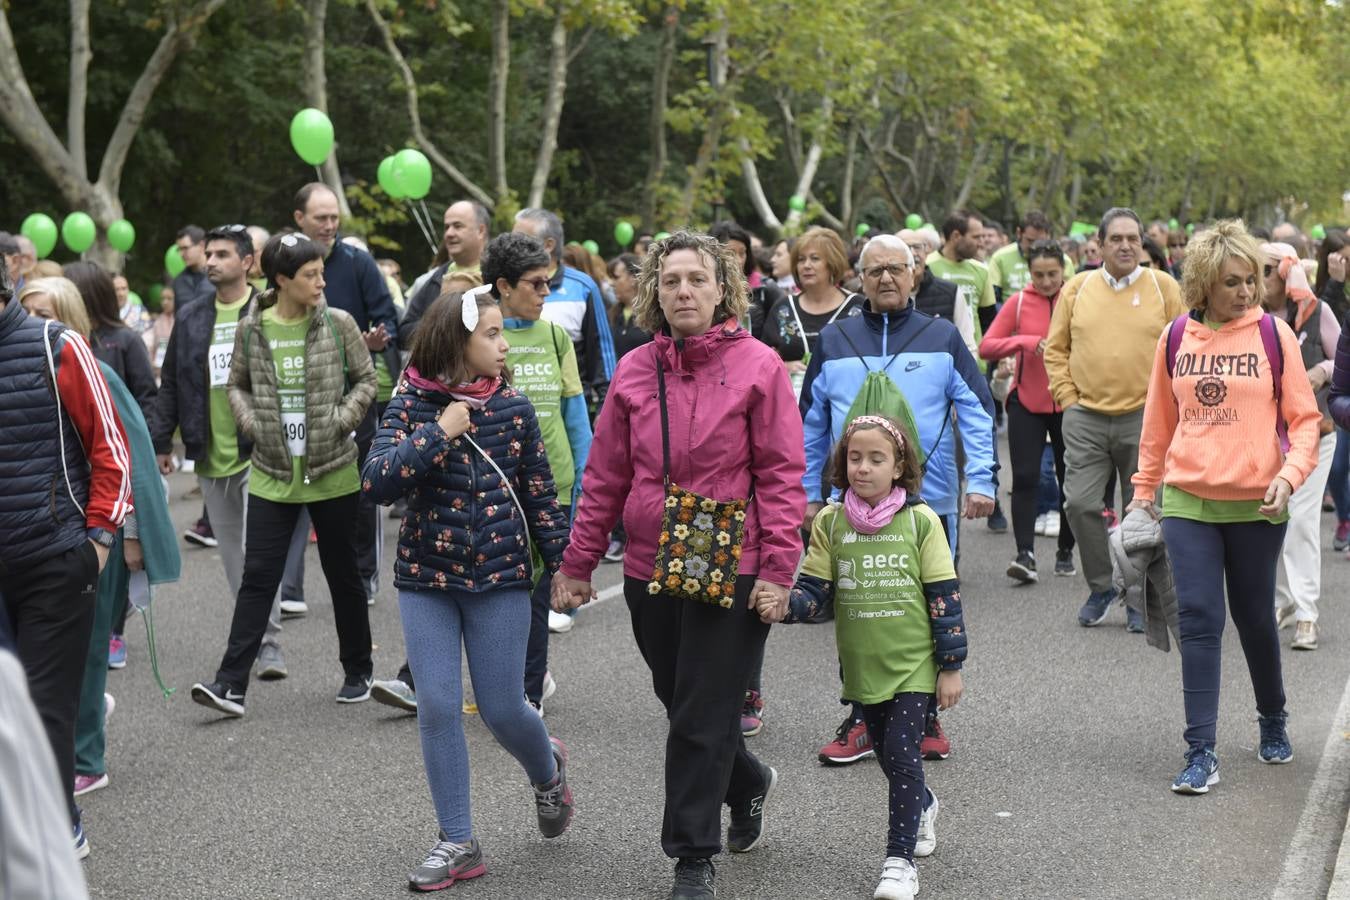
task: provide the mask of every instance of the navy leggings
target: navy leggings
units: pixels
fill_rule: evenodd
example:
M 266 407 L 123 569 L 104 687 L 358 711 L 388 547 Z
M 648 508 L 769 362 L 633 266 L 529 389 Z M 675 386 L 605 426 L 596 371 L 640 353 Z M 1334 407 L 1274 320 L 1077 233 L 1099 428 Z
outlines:
M 1287 525 L 1261 521 L 1217 524 L 1164 516 L 1162 526 L 1177 592 L 1184 701 L 1187 726 L 1184 737 L 1190 748 L 1214 749 L 1219 699 L 1221 640 L 1226 621 L 1224 586 L 1226 580 L 1228 605 L 1246 657 L 1259 715 L 1270 716 L 1285 711 L 1279 639 L 1274 612 L 1276 569 Z
M 889 782 L 889 823 L 886 855 L 912 861 L 921 811 L 930 804 L 924 778 L 920 748 L 928 706 L 933 694 L 908 692 L 898 694 L 888 702 L 862 706 L 866 724 L 874 746 L 876 756 Z

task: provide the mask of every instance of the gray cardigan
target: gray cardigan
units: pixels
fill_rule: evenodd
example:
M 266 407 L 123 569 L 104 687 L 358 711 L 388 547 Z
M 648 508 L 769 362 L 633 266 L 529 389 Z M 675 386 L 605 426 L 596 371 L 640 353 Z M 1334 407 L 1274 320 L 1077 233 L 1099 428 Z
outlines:
M 1135 510 L 1129 513 L 1109 537 L 1109 547 L 1114 569 L 1114 585 L 1123 593 L 1125 605 L 1143 614 L 1147 643 L 1166 652 L 1170 651 L 1168 632 L 1178 641 L 1178 607 L 1175 587 L 1159 521 L 1143 510 Z

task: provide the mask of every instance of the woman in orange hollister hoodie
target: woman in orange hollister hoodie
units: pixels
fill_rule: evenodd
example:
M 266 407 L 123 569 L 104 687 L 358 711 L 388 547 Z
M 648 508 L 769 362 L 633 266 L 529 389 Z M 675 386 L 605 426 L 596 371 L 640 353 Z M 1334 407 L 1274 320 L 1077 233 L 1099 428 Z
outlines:
M 1302 366 L 1298 340 L 1285 322 L 1268 318 L 1262 309 L 1262 253 L 1240 220 L 1229 220 L 1197 235 L 1188 249 L 1181 294 L 1190 310 L 1179 342 L 1169 349 L 1170 326 L 1159 339 L 1148 390 L 1131 511 L 1140 508 L 1159 515 L 1176 586 L 1187 742 L 1186 766 L 1171 786 L 1176 793 L 1201 794 L 1219 780 L 1215 743 L 1220 673 L 1220 644 L 1225 622 L 1224 583 L 1228 585 L 1228 605 L 1242 642 L 1256 698 L 1260 731 L 1258 757 L 1269 764 L 1290 762 L 1278 635 L 1273 609 L 1276 569 L 1288 520 L 1287 500 L 1317 465 L 1319 411 Z M 1267 338 L 1277 338 L 1279 351 L 1271 362 Z M 1289 449 L 1281 452 L 1286 429 Z M 1280 370 L 1278 393 L 1273 374 Z

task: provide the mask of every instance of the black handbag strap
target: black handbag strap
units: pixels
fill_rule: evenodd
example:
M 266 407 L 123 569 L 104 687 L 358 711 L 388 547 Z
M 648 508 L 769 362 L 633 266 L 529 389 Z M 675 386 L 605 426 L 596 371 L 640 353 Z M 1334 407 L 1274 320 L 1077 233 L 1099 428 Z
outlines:
M 657 372 L 662 435 L 663 463 L 663 477 L 665 485 L 669 488 L 671 465 L 666 390 L 661 354 L 659 350 L 654 356 Z

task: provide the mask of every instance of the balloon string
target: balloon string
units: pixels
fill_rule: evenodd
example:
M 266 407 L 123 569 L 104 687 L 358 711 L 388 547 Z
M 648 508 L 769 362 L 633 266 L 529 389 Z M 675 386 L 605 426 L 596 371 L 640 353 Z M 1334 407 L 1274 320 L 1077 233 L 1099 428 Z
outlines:
M 412 215 L 428 244 L 430 249 L 434 252 L 436 248 L 434 240 L 431 236 L 426 226 L 418 214 L 416 205 L 410 199 L 406 202 Z
M 146 627 L 148 649 L 154 678 L 165 699 L 169 698 L 176 690 L 165 685 L 160 673 L 151 606 L 147 605 L 145 609 L 141 611 Z
M 314 168 L 316 175 L 316 180 L 320 182 L 320 183 L 324 183 L 324 179 L 322 175 L 320 167 L 315 164 Z
M 427 211 L 424 200 L 419 200 L 425 225 L 425 232 L 428 242 L 430 248 L 434 254 L 437 248 L 435 236 L 435 229 L 428 211 Z

